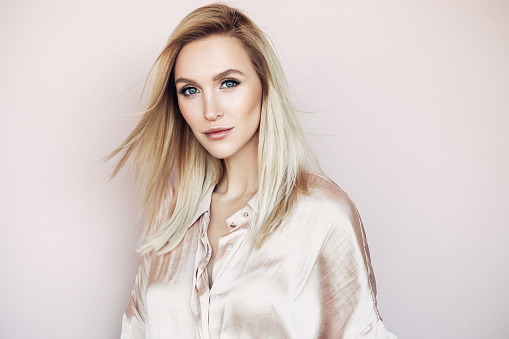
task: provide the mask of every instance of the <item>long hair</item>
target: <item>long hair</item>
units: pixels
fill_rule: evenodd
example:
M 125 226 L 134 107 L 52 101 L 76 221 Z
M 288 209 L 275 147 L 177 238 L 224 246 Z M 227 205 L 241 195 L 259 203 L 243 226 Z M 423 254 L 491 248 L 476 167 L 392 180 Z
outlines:
M 307 191 L 307 160 L 313 159 L 303 136 L 293 108 L 287 83 L 280 63 L 268 39 L 256 24 L 240 11 L 222 4 L 212 4 L 197 9 L 186 16 L 173 31 L 164 49 L 152 67 L 145 85 L 149 87 L 145 108 L 137 125 L 121 145 L 109 155 L 108 160 L 121 152 L 121 157 L 112 173 L 113 178 L 129 160 L 136 180 L 144 189 L 143 205 L 146 216 L 142 243 L 138 249 L 140 253 L 154 252 L 161 254 L 171 251 L 183 238 L 200 202 L 208 191 L 218 183 L 223 174 L 223 162 L 210 155 L 200 144 L 183 118 L 178 107 L 174 75 L 174 67 L 178 54 L 184 46 L 192 42 L 212 36 L 223 36 L 233 38 L 240 42 L 248 55 L 262 85 L 262 105 L 259 132 L 258 159 L 258 180 L 257 209 L 254 221 L 254 243 L 257 248 L 275 231 L 292 209 L 299 195 Z

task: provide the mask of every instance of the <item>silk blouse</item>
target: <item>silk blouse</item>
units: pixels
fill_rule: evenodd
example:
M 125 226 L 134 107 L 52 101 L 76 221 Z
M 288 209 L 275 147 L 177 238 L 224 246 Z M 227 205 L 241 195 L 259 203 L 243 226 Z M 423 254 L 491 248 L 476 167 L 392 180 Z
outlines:
M 385 329 L 377 309 L 375 281 L 363 226 L 355 206 L 344 192 L 332 182 L 318 175 L 309 173 L 308 178 L 309 194 L 302 195 L 287 218 L 259 249 L 254 248 L 249 238 L 253 230 L 250 222 L 256 212 L 255 198 L 225 221 L 230 232 L 220 237 L 213 269 L 213 286 L 209 288 L 207 266 L 212 253 L 207 234 L 210 217 L 211 188 L 201 203 L 183 239 L 175 249 L 164 255 L 147 254 L 142 257 L 129 304 L 124 314 L 122 324 L 122 339 L 142 339 L 183 338 L 187 339 L 292 338 L 397 338 Z

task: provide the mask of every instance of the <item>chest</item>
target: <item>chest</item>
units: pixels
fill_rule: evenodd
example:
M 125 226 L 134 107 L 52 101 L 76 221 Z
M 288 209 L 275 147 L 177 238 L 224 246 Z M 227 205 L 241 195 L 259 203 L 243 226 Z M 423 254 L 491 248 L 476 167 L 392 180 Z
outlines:
M 218 194 L 213 194 L 211 199 L 210 214 L 210 223 L 206 225 L 207 231 L 207 237 L 210 247 L 211 255 L 207 267 L 209 286 L 212 286 L 213 281 L 218 269 L 217 265 L 215 265 L 218 252 L 225 253 L 224 248 L 220 249 L 220 239 L 222 243 L 229 241 L 221 238 L 225 238 L 231 233 L 242 227 L 247 227 L 246 222 L 248 222 L 250 214 L 247 208 L 243 209 L 240 214 L 238 211 L 246 204 L 249 196 L 239 199 L 228 199 Z M 226 247 L 231 250 L 232 244 L 226 244 Z
M 240 210 L 230 218 L 226 219 L 229 225 L 226 229 L 226 233 L 218 237 L 215 249 L 215 265 L 217 269 L 214 273 L 215 283 L 211 288 L 207 286 L 207 290 L 235 295 L 239 291 L 239 296 L 243 295 L 242 291 L 258 291 L 263 290 L 268 296 L 272 293 L 290 293 L 306 280 L 310 274 L 319 248 L 313 249 L 311 239 L 300 239 L 288 234 L 275 235 L 260 249 L 255 249 L 249 240 L 249 211 Z M 209 237 L 206 230 L 205 220 L 198 220 L 196 225 L 190 228 L 183 241 L 175 250 L 154 260 L 151 266 L 148 290 L 159 291 L 165 290 L 168 297 L 177 298 L 183 302 L 187 302 L 191 293 L 205 276 L 206 270 L 211 264 L 212 255 Z
M 310 287 L 319 285 L 319 279 L 314 265 L 320 246 L 314 246 L 311 237 L 289 227 L 286 231 L 276 234 L 259 249 L 254 248 L 250 242 L 249 223 L 251 210 L 245 207 L 226 219 L 227 233 L 220 236 L 217 243 L 214 282 L 210 287 L 206 268 L 210 266 L 211 248 L 207 230 L 208 215 L 204 215 L 188 231 L 184 240 L 175 250 L 160 258 L 152 264 L 147 299 L 147 310 L 154 326 L 168 326 L 168 319 L 172 319 L 171 324 L 177 324 L 181 329 L 194 323 L 194 328 L 201 333 L 198 337 L 205 337 L 204 332 L 223 333 L 239 328 L 248 329 L 254 333 L 265 330 L 266 325 L 273 329 L 281 328 L 281 324 L 295 325 L 294 319 L 307 319 L 310 324 L 297 323 L 314 331 L 314 323 L 319 313 L 319 291 Z M 234 328 L 228 327 L 238 321 L 243 326 Z M 231 337 L 243 337 L 244 333 L 235 333 Z M 235 228 L 230 225 L 235 222 Z

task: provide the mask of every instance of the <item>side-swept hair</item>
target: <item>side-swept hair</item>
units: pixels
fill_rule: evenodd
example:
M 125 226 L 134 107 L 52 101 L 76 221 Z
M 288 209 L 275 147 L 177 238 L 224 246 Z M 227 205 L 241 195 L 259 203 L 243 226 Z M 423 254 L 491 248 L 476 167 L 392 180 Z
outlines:
M 258 151 L 258 178 L 257 211 L 254 221 L 254 243 L 257 248 L 272 234 L 291 211 L 300 193 L 307 192 L 307 160 L 313 159 L 303 136 L 292 105 L 288 87 L 281 65 L 268 39 L 256 24 L 240 11 L 223 4 L 212 4 L 197 9 L 186 16 L 173 31 L 166 46 L 153 65 L 144 88 L 149 88 L 145 109 L 136 127 L 119 147 L 109 155 L 108 160 L 121 152 L 121 157 L 112 173 L 113 178 L 129 160 L 136 180 L 144 189 L 144 206 L 146 217 L 142 242 L 138 250 L 141 254 L 154 251 L 160 255 L 171 251 L 183 238 L 200 202 L 208 191 L 218 183 L 223 174 L 223 162 L 210 155 L 200 144 L 183 118 L 178 106 L 174 75 L 175 61 L 182 48 L 189 43 L 212 36 L 222 36 L 234 38 L 244 47 L 261 82 L 263 92 Z

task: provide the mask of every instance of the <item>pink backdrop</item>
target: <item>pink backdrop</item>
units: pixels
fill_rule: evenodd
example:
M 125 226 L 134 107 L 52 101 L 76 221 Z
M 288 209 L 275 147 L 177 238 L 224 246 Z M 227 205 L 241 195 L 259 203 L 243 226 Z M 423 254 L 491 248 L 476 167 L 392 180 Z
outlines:
M 402 338 L 505 338 L 509 330 L 507 315 L 509 276 L 509 245 L 509 175 L 509 1 L 480 0 L 312 1 L 238 0 L 230 3 L 247 11 L 256 22 L 267 30 L 278 50 L 296 98 L 305 132 L 325 171 L 354 199 L 364 220 L 379 290 L 379 307 L 387 328 Z M 100 162 L 122 139 L 134 125 L 134 114 L 144 77 L 179 19 L 205 1 L 119 1 L 79 0 L 7 1 L 0 3 L 0 189 L 0 333 L 2 338 L 119 338 L 122 313 L 127 304 L 139 258 L 134 252 L 140 227 L 135 222 L 139 202 L 134 185 L 125 179 L 125 173 L 111 183 L 106 181 L 113 164 Z

